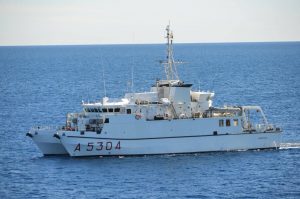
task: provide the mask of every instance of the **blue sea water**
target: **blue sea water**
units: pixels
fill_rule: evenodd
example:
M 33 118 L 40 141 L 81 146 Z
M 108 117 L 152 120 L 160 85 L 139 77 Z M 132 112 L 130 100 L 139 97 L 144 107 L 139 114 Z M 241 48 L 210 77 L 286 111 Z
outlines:
M 34 125 L 55 125 L 64 123 L 66 112 L 81 111 L 81 101 L 98 101 L 104 94 L 102 68 L 106 83 L 106 94 L 114 98 L 121 97 L 127 90 L 146 91 L 154 83 L 155 79 L 163 77 L 163 68 L 156 61 L 164 59 L 165 45 L 111 45 L 0 47 L 0 198 L 209 198 L 300 198 L 300 45 L 299 41 L 287 43 L 239 43 L 217 44 L 175 44 L 175 57 L 187 63 L 178 67 L 181 80 L 194 84 L 194 89 L 215 91 L 216 95 L 214 102 L 215 106 L 232 105 L 258 105 L 262 106 L 270 122 L 280 126 L 284 129 L 282 141 L 287 146 L 291 143 L 296 147 L 284 147 L 278 150 L 191 154 L 189 155 L 171 155 L 113 158 L 90 158 L 44 157 L 32 141 L 24 135 Z M 132 70 L 134 75 L 133 87 L 129 86 Z

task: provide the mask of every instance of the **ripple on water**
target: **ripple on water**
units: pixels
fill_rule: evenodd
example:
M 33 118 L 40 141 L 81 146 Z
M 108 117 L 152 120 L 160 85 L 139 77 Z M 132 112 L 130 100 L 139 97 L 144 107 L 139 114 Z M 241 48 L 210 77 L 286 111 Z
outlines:
M 221 107 L 224 103 L 238 105 L 258 104 L 263 107 L 269 121 L 283 128 L 283 142 L 280 146 L 280 150 L 269 150 L 194 154 L 133 157 L 99 158 L 44 157 L 30 139 L 24 135 L 33 126 L 44 124 L 51 125 L 63 125 L 66 112 L 81 111 L 80 102 L 98 99 L 103 96 L 102 69 L 99 65 L 99 55 L 102 55 L 106 78 L 107 96 L 120 97 L 128 88 L 127 82 L 131 80 L 131 58 L 135 57 L 134 72 L 134 90 L 138 92 L 147 90 L 163 70 L 152 60 L 160 60 L 165 51 L 165 45 L 62 46 L 42 47 L 0 47 L 0 125 L 0 198 L 245 198 L 299 198 L 300 182 L 299 162 L 300 158 L 299 126 L 300 94 L 300 42 L 283 43 L 219 44 L 181 44 L 175 46 L 177 58 L 188 62 L 187 66 L 178 68 L 181 78 L 188 82 L 194 83 L 194 88 L 198 89 L 198 79 L 202 90 L 212 90 L 216 91 L 215 104 Z

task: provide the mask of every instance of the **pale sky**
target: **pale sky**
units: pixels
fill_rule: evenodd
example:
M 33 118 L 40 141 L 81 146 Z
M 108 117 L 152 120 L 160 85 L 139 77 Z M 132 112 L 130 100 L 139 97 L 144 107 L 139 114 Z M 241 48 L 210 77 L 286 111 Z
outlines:
M 174 32 L 176 43 L 231 42 L 282 41 L 300 41 L 300 0 L 80 0 L 0 0 L 0 45 L 43 45 L 76 44 L 115 44 L 138 43 L 164 43 L 165 26 L 171 21 L 171 27 Z

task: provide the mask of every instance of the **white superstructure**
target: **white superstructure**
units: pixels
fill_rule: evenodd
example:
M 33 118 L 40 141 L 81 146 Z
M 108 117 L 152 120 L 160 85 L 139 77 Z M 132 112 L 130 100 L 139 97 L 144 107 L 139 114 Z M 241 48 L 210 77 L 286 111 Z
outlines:
M 269 124 L 260 106 L 242 106 L 217 108 L 212 106 L 213 92 L 191 91 L 192 84 L 187 84 L 180 80 L 175 66 L 181 62 L 175 62 L 173 56 L 173 34 L 167 25 L 167 56 L 165 61 L 161 61 L 165 68 L 166 80 L 157 80 L 152 86 L 148 92 L 140 93 L 126 93 L 122 99 L 116 101 L 105 97 L 101 102 L 91 103 L 83 103 L 83 112 L 68 114 L 65 127 L 48 130 L 41 128 L 31 130 L 28 134 L 36 143 L 45 155 L 54 154 L 68 154 L 72 156 L 98 156 L 121 155 L 136 155 L 155 154 L 190 153 L 214 151 L 225 151 L 272 148 L 278 148 L 280 141 L 281 129 Z

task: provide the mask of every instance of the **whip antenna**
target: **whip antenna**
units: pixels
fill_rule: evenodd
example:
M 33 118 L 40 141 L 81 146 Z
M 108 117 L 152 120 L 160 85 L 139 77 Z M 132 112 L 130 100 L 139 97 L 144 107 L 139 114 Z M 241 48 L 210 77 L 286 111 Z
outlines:
M 103 85 L 104 93 L 104 97 L 106 97 L 106 87 L 105 77 L 104 73 L 105 75 L 104 68 L 104 67 L 102 55 L 101 54 L 101 59 L 102 71 Z

